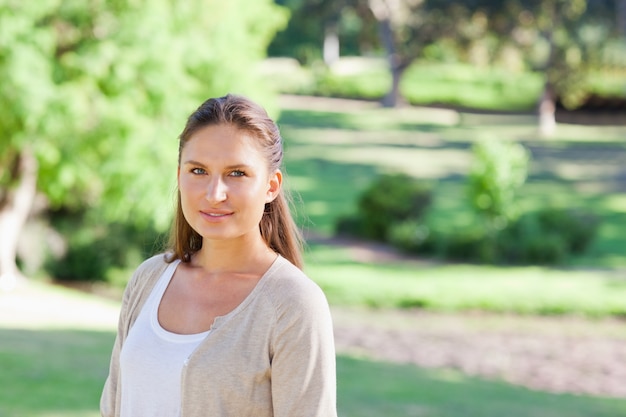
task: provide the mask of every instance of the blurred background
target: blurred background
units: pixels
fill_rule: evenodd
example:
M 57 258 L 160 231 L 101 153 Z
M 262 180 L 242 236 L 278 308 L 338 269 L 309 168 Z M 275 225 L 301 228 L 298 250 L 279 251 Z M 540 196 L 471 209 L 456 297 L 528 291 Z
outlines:
M 286 185 L 295 197 L 294 212 L 307 238 L 306 273 L 325 290 L 334 312 L 338 353 L 340 416 L 626 416 L 626 45 L 626 0 L 255 0 L 185 0 L 42 0 L 35 3 L 0 0 L 0 384 L 0 416 L 94 416 L 108 361 L 122 291 L 134 268 L 146 257 L 163 250 L 174 206 L 178 136 L 188 115 L 208 97 L 242 93 L 263 105 L 278 122 L 285 141 Z

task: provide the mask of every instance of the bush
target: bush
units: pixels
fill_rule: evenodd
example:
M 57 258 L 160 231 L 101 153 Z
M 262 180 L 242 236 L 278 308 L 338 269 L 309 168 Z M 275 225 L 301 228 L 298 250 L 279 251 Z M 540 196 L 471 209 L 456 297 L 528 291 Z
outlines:
M 431 255 L 450 260 L 481 263 L 512 264 L 538 264 L 543 265 L 564 263 L 571 255 L 580 254 L 586 250 L 595 237 L 599 224 L 598 217 L 588 212 L 577 210 L 550 208 L 524 213 L 511 220 L 512 208 L 498 209 L 497 213 L 508 213 L 501 226 L 481 227 L 480 223 L 461 229 L 444 232 L 430 226 L 424 216 L 432 201 L 432 192 L 429 186 L 404 174 L 381 175 L 362 193 L 358 201 L 358 211 L 356 215 L 339 219 L 336 224 L 336 232 L 386 242 L 409 254 Z M 511 186 L 492 193 L 502 202 L 512 203 Z M 518 181 L 501 180 L 500 184 L 517 185 Z M 498 182 L 497 178 L 488 180 Z
M 397 223 L 392 225 L 388 234 L 388 239 L 391 244 L 405 252 L 409 253 L 436 254 L 438 251 L 438 243 L 435 236 L 426 224 L 420 221 L 414 220 L 408 220 L 406 221 Z
M 526 213 L 493 235 L 482 229 L 456 230 L 452 232 L 443 233 L 430 229 L 424 222 L 409 221 L 397 223 L 392 226 L 389 236 L 389 242 L 405 252 L 422 255 L 434 255 L 447 260 L 482 263 L 551 265 L 563 263 L 572 255 L 584 252 L 593 240 L 598 228 L 598 218 L 591 213 L 573 210 L 549 208 L 538 211 Z
M 131 224 L 115 223 L 99 223 L 94 219 L 90 219 L 80 214 L 64 213 L 56 216 L 53 220 L 56 229 L 64 236 L 68 248 L 61 257 L 49 257 L 45 266 L 46 272 L 56 280 L 65 281 L 101 281 L 106 280 L 107 272 L 113 268 L 124 268 L 135 267 L 144 259 L 156 250 L 160 234 L 150 227 L 139 227 Z
M 340 233 L 347 233 L 366 238 L 382 241 L 387 241 L 390 230 L 394 224 L 410 220 L 416 221 L 422 218 L 432 201 L 432 192 L 430 186 L 405 174 L 385 174 L 377 178 L 361 195 L 358 202 L 358 211 L 355 217 L 344 217 L 337 222 L 336 231 Z
M 598 216 L 591 213 L 580 210 L 550 209 L 546 209 L 537 214 L 538 220 L 542 228 L 546 231 L 552 233 L 557 233 L 562 236 L 569 252 L 576 254 L 583 253 L 594 239 L 600 222 Z
M 526 213 L 499 233 L 496 240 L 501 261 L 508 263 L 537 264 L 555 264 L 562 263 L 570 255 L 583 253 L 594 239 L 599 225 L 598 217 L 588 212 L 577 210 L 547 208 L 539 211 Z
M 507 222 L 514 219 L 518 215 L 515 200 L 517 192 L 526 180 L 528 168 L 529 154 L 521 144 L 491 140 L 476 143 L 473 148 L 474 162 L 469 176 L 468 187 L 469 198 L 472 206 L 481 217 L 485 220 L 490 233 L 494 232 L 506 226 Z

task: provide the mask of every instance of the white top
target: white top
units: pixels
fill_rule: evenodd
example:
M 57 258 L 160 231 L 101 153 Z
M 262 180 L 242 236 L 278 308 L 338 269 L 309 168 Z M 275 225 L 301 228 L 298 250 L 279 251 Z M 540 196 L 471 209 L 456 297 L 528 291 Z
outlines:
M 163 273 L 148 298 L 130 332 L 121 352 L 121 417 L 147 416 L 156 417 L 167 417 L 180 416 L 181 406 L 181 373 L 189 356 L 206 337 L 210 332 L 182 335 L 166 331 L 158 322 L 158 307 L 180 260 L 171 263 Z

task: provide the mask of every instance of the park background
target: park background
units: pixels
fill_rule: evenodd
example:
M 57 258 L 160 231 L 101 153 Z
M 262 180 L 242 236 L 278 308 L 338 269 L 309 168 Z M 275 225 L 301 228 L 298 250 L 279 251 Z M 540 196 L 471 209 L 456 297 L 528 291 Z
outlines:
M 204 99 L 230 92 L 244 94 L 263 104 L 278 121 L 285 141 L 287 185 L 295 197 L 294 210 L 308 240 L 305 272 L 323 288 L 333 308 L 338 350 L 338 403 L 340 416 L 618 416 L 626 414 L 626 125 L 626 2 L 621 0 L 522 0 L 498 1 L 399 0 L 171 1 L 110 0 L 20 2 L 1 0 L 0 5 L 0 293 L 0 416 L 95 416 L 113 339 L 121 290 L 139 261 L 161 249 L 174 203 L 177 136 L 187 115 Z

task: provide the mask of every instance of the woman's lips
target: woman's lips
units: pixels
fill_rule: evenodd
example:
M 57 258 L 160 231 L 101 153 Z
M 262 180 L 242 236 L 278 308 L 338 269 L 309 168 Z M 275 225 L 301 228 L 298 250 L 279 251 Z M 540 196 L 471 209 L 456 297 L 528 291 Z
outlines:
M 216 221 L 220 221 L 227 218 L 232 215 L 232 212 L 222 211 L 200 211 L 201 214 L 206 220 L 214 222 Z

